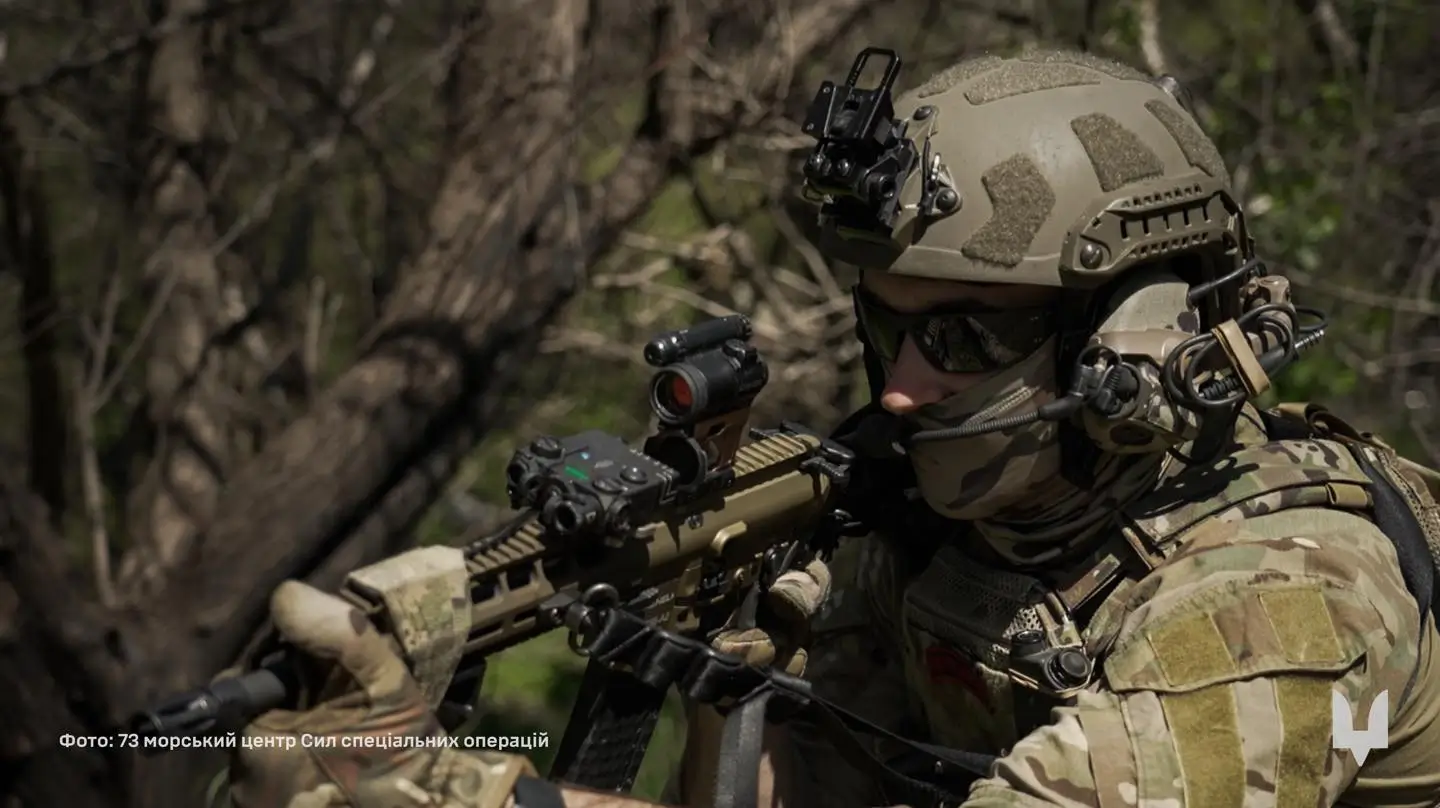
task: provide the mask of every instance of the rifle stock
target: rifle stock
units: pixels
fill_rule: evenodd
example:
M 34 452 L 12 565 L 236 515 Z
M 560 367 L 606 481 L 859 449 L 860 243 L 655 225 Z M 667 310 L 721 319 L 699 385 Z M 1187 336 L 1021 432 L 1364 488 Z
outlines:
M 560 439 L 541 437 L 516 453 L 509 470 L 511 503 L 526 509 L 511 526 L 458 547 L 437 546 L 414 549 L 350 573 L 340 592 L 391 640 L 450 729 L 463 720 L 476 697 L 488 656 L 560 627 L 569 630 L 572 649 L 582 653 L 603 609 L 622 608 L 667 631 L 694 637 L 716 627 L 781 573 L 827 553 L 835 541 L 833 495 L 846 478 L 849 453 L 795 425 L 749 432 L 750 442 L 740 442 L 751 401 L 767 379 L 763 363 L 748 344 L 749 321 L 734 316 L 664 336 L 647 346 L 646 359 L 661 367 L 652 381 L 651 400 L 664 428 L 639 451 L 598 430 Z M 164 751 L 176 746 L 159 739 L 234 731 L 266 710 L 303 708 L 343 685 L 333 673 L 317 682 L 306 676 L 292 651 L 273 643 L 250 672 L 173 699 L 133 717 L 129 729 L 142 737 L 142 752 Z M 676 397 L 692 403 L 693 418 L 677 412 Z M 671 388 L 683 377 L 688 391 Z

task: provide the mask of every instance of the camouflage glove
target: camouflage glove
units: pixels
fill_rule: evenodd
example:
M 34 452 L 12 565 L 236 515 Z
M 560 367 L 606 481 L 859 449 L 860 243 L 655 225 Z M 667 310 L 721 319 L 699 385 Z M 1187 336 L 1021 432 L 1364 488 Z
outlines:
M 433 808 L 498 808 L 508 802 L 517 778 L 536 774 L 525 757 L 445 748 L 444 734 L 418 686 L 384 637 L 356 610 L 342 600 L 292 580 L 281 585 L 271 598 L 272 617 L 280 634 L 310 657 L 337 665 L 353 682 L 351 689 L 306 711 L 271 711 L 247 726 L 231 766 L 231 799 L 237 808 L 320 808 L 334 805 L 358 808 L 400 808 L 410 806 Z
M 828 566 L 816 559 L 802 569 L 784 573 L 767 592 L 757 615 L 756 627 L 745 629 L 730 627 L 721 630 L 710 642 L 716 650 L 741 657 L 757 667 L 777 667 L 794 676 L 803 676 L 808 659 L 806 647 L 810 633 L 809 622 L 830 594 L 832 578 Z M 664 802 L 702 808 L 712 805 L 725 720 L 713 706 L 687 704 L 687 739 L 683 760 L 666 785 L 662 798 Z M 757 804 L 770 805 L 770 798 L 763 796 Z
M 775 666 L 794 676 L 803 675 L 809 657 L 805 647 L 809 635 L 809 622 L 830 593 L 831 575 L 825 563 L 816 559 L 803 569 L 791 571 L 780 576 L 766 594 L 754 628 L 742 629 L 726 627 L 712 641 L 712 646 L 719 651 L 743 657 L 748 663 L 760 667 Z

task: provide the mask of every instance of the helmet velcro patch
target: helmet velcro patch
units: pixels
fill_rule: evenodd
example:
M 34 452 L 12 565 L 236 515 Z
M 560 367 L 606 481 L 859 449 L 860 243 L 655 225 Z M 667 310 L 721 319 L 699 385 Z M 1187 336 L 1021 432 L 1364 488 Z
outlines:
M 1079 116 L 1071 121 L 1072 130 L 1080 141 L 1093 165 L 1103 191 L 1108 193 L 1131 183 L 1164 174 L 1164 165 L 1161 159 L 1135 134 L 1111 116 L 1101 113 Z
M 991 217 L 961 248 L 962 254 L 973 259 L 1008 267 L 1016 266 L 1025 256 L 1035 236 L 1048 218 L 1056 202 L 1055 192 L 1032 159 L 1024 154 L 1016 154 L 985 171 L 981 178 L 993 208 Z
M 1066 64 L 1082 66 L 1121 80 L 1149 81 L 1148 77 L 1141 71 L 1125 64 L 1084 52 L 1065 50 L 1038 50 L 1019 56 L 1020 61 L 1050 64 Z
M 1163 101 L 1157 99 L 1146 102 L 1145 107 L 1168 131 L 1180 147 L 1190 165 L 1200 169 L 1212 177 L 1224 177 L 1227 172 L 1223 159 L 1209 139 L 1182 113 Z
M 933 75 L 916 90 L 916 96 L 921 99 L 943 93 L 960 83 L 1002 64 L 1004 60 L 999 57 L 991 55 L 984 55 L 963 61 Z
M 1065 87 L 1101 84 L 1094 71 L 1081 66 L 1063 63 L 1008 61 L 979 76 L 965 91 L 964 96 L 971 104 L 980 105 L 1023 94 Z

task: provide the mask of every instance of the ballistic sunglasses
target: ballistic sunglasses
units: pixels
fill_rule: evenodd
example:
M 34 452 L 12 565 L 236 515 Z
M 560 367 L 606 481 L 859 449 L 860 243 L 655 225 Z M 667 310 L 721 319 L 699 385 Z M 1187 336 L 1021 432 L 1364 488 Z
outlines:
M 996 308 L 974 303 L 944 306 L 917 313 L 897 312 L 858 284 L 854 288 L 855 311 L 861 328 L 871 346 L 886 363 L 894 363 L 907 335 L 925 359 L 938 370 L 953 373 L 993 372 L 1014 366 L 1032 354 L 1057 332 L 1056 304 L 1021 308 Z

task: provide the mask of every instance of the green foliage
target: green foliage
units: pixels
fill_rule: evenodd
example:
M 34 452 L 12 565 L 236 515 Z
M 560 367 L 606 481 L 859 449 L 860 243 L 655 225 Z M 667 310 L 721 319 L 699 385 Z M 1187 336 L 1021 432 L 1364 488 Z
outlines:
M 1162 1 L 1163 41 L 1173 71 L 1199 89 L 1197 116 L 1221 149 L 1235 177 L 1260 254 L 1274 270 L 1294 276 L 1298 302 L 1327 310 L 1330 322 L 1326 340 L 1277 378 L 1270 400 L 1363 401 L 1367 394 L 1355 362 L 1336 345 L 1383 345 L 1396 315 L 1384 308 L 1355 306 L 1306 282 L 1310 278 L 1373 289 L 1379 256 L 1396 256 L 1397 217 L 1408 209 L 1389 210 L 1406 182 L 1401 165 L 1366 151 L 1376 133 L 1387 131 L 1401 112 L 1394 88 L 1395 54 L 1417 53 L 1412 27 L 1425 25 L 1418 9 L 1395 10 L 1388 24 L 1380 80 L 1358 69 L 1338 70 L 1316 40 L 1317 25 L 1299 5 L 1222 0 L 1205 6 Z M 1141 33 L 1134 3 L 1114 5 L 1105 42 L 1113 50 L 1139 62 Z M 1361 32 L 1373 31 L 1379 6 L 1364 4 L 1351 8 L 1357 46 L 1369 47 Z M 1407 427 L 1388 421 L 1390 407 L 1364 405 L 1372 428 L 1403 434 Z

